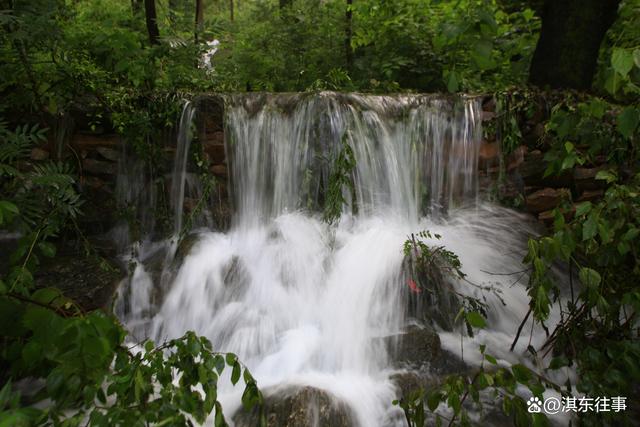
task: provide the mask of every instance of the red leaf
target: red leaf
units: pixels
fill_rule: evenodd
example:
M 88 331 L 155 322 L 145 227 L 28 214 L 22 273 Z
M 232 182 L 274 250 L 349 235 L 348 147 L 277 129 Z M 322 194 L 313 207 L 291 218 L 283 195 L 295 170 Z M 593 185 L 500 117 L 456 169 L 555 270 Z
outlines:
M 407 283 L 411 291 L 415 293 L 419 293 L 423 290 L 421 290 L 413 279 L 409 278 L 408 280 L 407 278 Z

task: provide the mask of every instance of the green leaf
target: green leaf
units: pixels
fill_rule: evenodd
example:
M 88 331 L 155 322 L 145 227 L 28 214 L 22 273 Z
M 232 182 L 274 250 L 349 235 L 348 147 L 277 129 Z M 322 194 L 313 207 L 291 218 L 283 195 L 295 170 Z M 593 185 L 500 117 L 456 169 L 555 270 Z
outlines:
M 452 408 L 455 414 L 458 414 L 461 408 L 461 404 L 460 397 L 458 394 L 454 393 L 450 393 L 447 400 L 447 403 L 450 408 Z
M 491 355 L 487 354 L 484 355 L 484 356 L 486 360 L 490 363 L 494 365 L 497 365 L 497 361 L 495 357 Z
M 436 391 L 434 392 L 430 392 L 427 396 L 427 406 L 431 412 L 435 411 L 439 405 L 442 399 L 442 395 L 438 392 Z
M 640 68 L 640 49 L 636 49 L 633 51 L 633 55 L 635 66 L 638 68 Z
M 624 234 L 623 239 L 626 241 L 630 241 L 636 238 L 640 233 L 640 229 L 634 227 L 632 228 L 631 228 Z
M 12 395 L 12 382 L 10 377 L 0 391 L 0 410 L 1 410 L 7 406 Z
M 19 213 L 19 211 L 16 205 L 10 202 L 6 201 L 0 201 L 0 224 L 10 221 L 13 217 Z
M 524 384 L 528 383 L 532 377 L 531 372 L 528 368 L 521 364 L 516 364 L 511 367 L 511 370 L 515 378 L 519 383 Z
M 568 154 L 569 153 L 573 152 L 575 148 L 573 144 L 571 142 L 567 142 L 564 144 L 565 150 Z
M 56 248 L 52 243 L 43 241 L 38 243 L 38 247 L 43 255 L 46 257 L 51 258 L 55 256 L 56 252 Z
M 470 311 L 465 313 L 465 317 L 467 321 L 472 327 L 479 328 L 484 328 L 486 325 L 486 321 L 484 317 L 477 312 L 474 311 Z
M 605 86 L 606 91 L 613 95 L 616 95 L 620 88 L 621 84 L 621 80 L 619 76 L 616 72 L 610 71 L 607 75 L 604 86 Z
M 616 173 L 612 170 L 600 170 L 596 175 L 595 179 L 598 180 L 603 180 L 610 184 L 611 183 L 616 182 L 618 178 Z
M 522 13 L 523 18 L 527 21 L 530 21 L 535 16 L 535 12 L 531 9 L 527 8 Z
M 629 106 L 624 109 L 623 112 L 618 115 L 617 120 L 617 128 L 620 133 L 626 138 L 631 137 L 640 122 L 640 111 L 633 107 Z
M 220 403 L 216 401 L 215 408 L 215 417 L 214 422 L 215 427 L 227 427 L 227 424 L 223 414 L 222 408 Z
M 241 368 L 240 364 L 236 361 L 233 365 L 233 367 L 231 377 L 231 381 L 234 386 L 237 383 L 240 378 L 241 372 Z
M 606 111 L 607 107 L 607 103 L 602 100 L 598 98 L 592 100 L 589 104 L 589 114 L 590 114 L 598 119 L 601 119 L 604 115 Z
M 590 268 L 584 267 L 580 269 L 579 276 L 580 280 L 585 286 L 594 288 L 598 286 L 601 282 L 601 278 L 600 274 L 596 271 Z
M 535 313 L 538 319 L 546 319 L 549 313 L 549 307 L 550 303 L 549 298 L 545 289 L 541 285 L 536 292 L 535 309 L 534 313 Z
M 231 353 L 227 353 L 225 358 L 226 362 L 226 364 L 230 366 L 235 365 L 235 364 L 237 361 L 237 357 L 235 354 Z
M 618 48 L 614 48 L 613 53 L 611 59 L 611 64 L 614 70 L 623 77 L 627 76 L 633 67 L 634 62 L 634 58 L 632 54 L 628 49 Z
M 598 223 L 597 216 L 592 212 L 587 219 L 583 224 L 582 231 L 582 236 L 583 242 L 596 236 L 598 227 Z
M 44 305 L 52 305 L 53 302 L 62 297 L 61 291 L 56 288 L 43 288 L 39 289 L 32 294 L 31 298 L 35 301 Z
M 581 216 L 586 214 L 591 210 L 592 206 L 591 202 L 587 201 L 588 202 L 579 203 L 581 204 L 577 205 L 575 215 L 577 216 Z

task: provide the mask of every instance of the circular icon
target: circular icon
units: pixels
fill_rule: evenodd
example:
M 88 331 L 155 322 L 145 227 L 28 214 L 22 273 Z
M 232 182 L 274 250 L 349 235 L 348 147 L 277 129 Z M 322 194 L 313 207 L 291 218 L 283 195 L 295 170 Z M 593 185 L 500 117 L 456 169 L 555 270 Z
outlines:
M 558 414 L 556 413 L 560 412 L 561 407 L 561 403 L 559 399 L 555 397 L 551 397 L 546 399 L 545 400 L 543 406 L 545 413 L 553 415 L 554 414 Z

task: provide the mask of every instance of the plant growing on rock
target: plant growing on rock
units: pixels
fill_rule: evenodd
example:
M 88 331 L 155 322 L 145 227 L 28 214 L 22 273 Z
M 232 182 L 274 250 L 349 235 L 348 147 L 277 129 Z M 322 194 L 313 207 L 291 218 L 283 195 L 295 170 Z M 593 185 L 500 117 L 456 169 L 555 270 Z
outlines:
M 481 345 L 479 350 L 484 358 L 480 366 L 471 376 L 462 374 L 450 375 L 439 385 L 430 390 L 418 389 L 394 403 L 403 409 L 409 427 L 422 427 L 433 424 L 442 425 L 444 419 L 448 425 L 471 425 L 469 414 L 471 403 L 476 410 L 483 411 L 483 400 L 490 396 L 492 400 L 499 399 L 504 413 L 513 418 L 516 426 L 543 426 L 548 425 L 546 417 L 542 414 L 529 414 L 524 400 L 517 391 L 519 386 L 524 386 L 536 397 L 541 398 L 546 387 L 552 387 L 559 390 L 558 386 L 521 364 L 515 364 L 507 368 L 498 365 L 496 358 L 487 353 L 485 345 Z M 457 255 L 442 246 L 429 247 L 422 239 L 439 240 L 441 236 L 424 230 L 418 234 L 419 240 L 413 235 L 404 243 L 404 252 L 409 260 L 409 270 L 419 287 L 412 288 L 412 292 L 442 293 L 445 286 L 447 292 L 454 294 L 460 301 L 460 308 L 454 322 L 458 322 L 462 319 L 469 335 L 473 336 L 473 330 L 486 327 L 486 305 L 480 300 L 460 293 L 453 288 L 447 277 L 465 281 L 461 263 Z M 443 405 L 449 408 L 451 416 L 444 415 L 439 409 Z M 432 304 L 442 304 L 441 300 L 435 299 Z M 490 287 L 480 287 L 484 290 L 496 291 Z M 429 417 L 426 410 L 432 413 Z

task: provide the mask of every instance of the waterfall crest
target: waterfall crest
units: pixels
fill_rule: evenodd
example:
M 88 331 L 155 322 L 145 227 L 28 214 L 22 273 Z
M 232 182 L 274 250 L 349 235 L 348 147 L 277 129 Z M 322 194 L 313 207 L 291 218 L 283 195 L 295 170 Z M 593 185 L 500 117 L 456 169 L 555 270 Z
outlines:
M 357 206 L 367 215 L 388 211 L 415 222 L 423 214 L 440 215 L 451 205 L 473 199 L 477 191 L 477 169 L 478 149 L 481 136 L 480 105 L 478 99 L 458 99 L 446 100 L 427 95 L 369 96 L 326 92 L 316 95 L 243 95 L 230 97 L 227 107 L 227 152 L 231 159 L 233 186 L 237 211 L 237 221 L 244 224 L 272 218 L 284 212 L 321 206 L 321 198 L 327 187 L 333 160 L 343 143 L 349 144 L 355 155 L 356 167 L 353 176 Z

